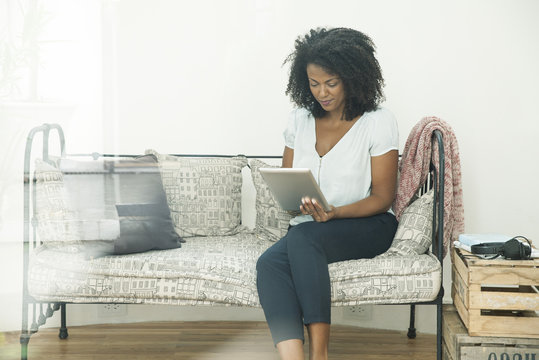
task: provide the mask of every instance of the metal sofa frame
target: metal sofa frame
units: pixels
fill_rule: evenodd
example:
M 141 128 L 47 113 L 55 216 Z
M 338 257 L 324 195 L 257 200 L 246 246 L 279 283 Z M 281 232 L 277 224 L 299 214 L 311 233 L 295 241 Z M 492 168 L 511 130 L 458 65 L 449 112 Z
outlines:
M 68 335 L 66 315 L 66 307 L 68 302 L 54 303 L 39 301 L 33 298 L 28 292 L 28 270 L 31 253 L 40 243 L 36 233 L 37 223 L 35 216 L 35 178 L 31 177 L 31 166 L 33 142 L 37 135 L 42 134 L 42 160 L 46 162 L 50 159 L 49 148 L 50 135 L 53 130 L 57 133 L 60 156 L 66 156 L 65 147 L 65 138 L 62 128 L 56 124 L 46 124 L 33 128 L 29 133 L 26 142 L 24 164 L 24 220 L 23 245 L 22 322 L 20 339 L 21 349 L 21 359 L 26 360 L 28 356 L 28 345 L 32 334 L 36 333 L 56 311 L 60 311 L 61 321 L 59 332 L 59 339 L 67 339 Z M 443 284 L 443 237 L 445 160 L 442 133 L 436 129 L 432 135 L 433 141 L 438 150 L 439 158 L 439 173 L 437 173 L 431 160 L 430 173 L 425 183 L 418 192 L 422 194 L 434 187 L 433 216 L 433 226 L 431 251 L 437 258 L 441 265 L 441 285 L 439 293 L 433 301 L 427 302 L 410 303 L 410 321 L 407 336 L 411 339 L 416 338 L 415 319 L 415 305 L 435 305 L 437 310 L 436 321 L 437 325 L 436 340 L 436 346 L 437 360 L 442 360 L 442 302 L 444 293 Z M 234 155 L 189 155 L 179 155 L 179 156 L 200 157 L 231 157 Z M 92 156 L 96 159 L 100 157 L 129 157 L 134 155 L 103 155 L 95 153 Z M 250 158 L 280 158 L 280 156 L 246 156 Z M 32 322 L 28 323 L 31 316 Z

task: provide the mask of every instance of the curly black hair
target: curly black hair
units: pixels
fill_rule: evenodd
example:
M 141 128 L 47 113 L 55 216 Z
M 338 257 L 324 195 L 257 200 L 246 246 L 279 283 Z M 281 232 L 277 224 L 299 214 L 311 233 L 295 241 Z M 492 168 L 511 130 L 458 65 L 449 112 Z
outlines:
M 312 29 L 309 33 L 295 41 L 295 50 L 286 59 L 283 64 L 291 63 L 289 78 L 286 93 L 297 106 L 305 108 L 315 117 L 323 117 L 326 112 L 312 94 L 309 85 L 306 69 L 308 64 L 314 64 L 323 68 L 327 73 L 339 76 L 343 83 L 346 99 L 342 119 L 351 120 L 366 112 L 375 110 L 384 98 L 383 91 L 384 82 L 381 69 L 375 55 L 375 46 L 370 37 L 356 30 L 345 28 L 337 28 L 331 29 L 319 28 Z

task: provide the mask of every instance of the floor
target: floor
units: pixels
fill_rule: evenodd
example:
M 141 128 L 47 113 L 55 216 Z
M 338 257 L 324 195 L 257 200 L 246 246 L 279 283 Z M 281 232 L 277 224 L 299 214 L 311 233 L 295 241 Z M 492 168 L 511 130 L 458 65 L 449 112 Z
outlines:
M 58 339 L 58 329 L 43 329 L 31 337 L 28 354 L 29 360 L 52 359 L 88 360 L 93 359 L 160 359 L 205 360 L 280 359 L 273 345 L 267 325 L 263 322 L 242 322 L 222 321 L 220 322 L 154 322 L 123 324 L 92 325 L 69 328 L 69 339 L 63 340 Z M 435 360 L 435 335 L 419 334 L 415 340 L 408 339 L 405 332 L 367 329 L 340 325 L 332 325 L 329 359 L 396 360 Z M 14 332 L 0 334 L 0 359 L 20 359 L 19 333 Z M 307 342 L 304 349 L 308 349 Z

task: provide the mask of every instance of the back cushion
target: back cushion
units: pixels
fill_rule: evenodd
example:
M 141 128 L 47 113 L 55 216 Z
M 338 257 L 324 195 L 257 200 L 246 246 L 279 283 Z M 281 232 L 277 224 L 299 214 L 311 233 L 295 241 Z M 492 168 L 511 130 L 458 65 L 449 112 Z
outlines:
M 232 235 L 237 233 L 242 229 L 241 222 L 241 206 L 242 168 L 247 165 L 246 157 L 218 158 L 194 158 L 160 154 L 153 150 L 147 150 L 146 153 L 153 154 L 158 158 L 164 188 L 176 231 L 181 237 Z
M 67 242 L 79 242 L 85 239 L 83 231 L 84 227 L 83 220 L 79 217 L 71 203 L 64 181 L 63 173 L 56 167 L 40 160 L 36 160 L 35 179 L 36 177 L 36 194 L 35 215 L 38 225 L 37 230 L 39 238 L 42 242 L 54 242 L 58 241 Z M 117 226 L 110 239 L 115 238 L 119 232 L 119 226 Z M 96 223 L 92 227 L 99 231 L 100 225 Z M 100 236 L 105 237 L 105 233 Z
M 400 255 L 423 254 L 427 251 L 432 241 L 433 202 L 433 198 L 434 194 L 432 189 L 411 203 L 403 212 L 399 220 L 399 224 L 392 244 L 388 252 Z
M 259 171 L 260 167 L 276 167 L 254 158 L 250 163 L 252 177 L 256 192 L 256 210 L 255 233 L 261 238 L 272 241 L 276 241 L 283 237 L 287 232 L 292 215 L 281 208 L 277 203 Z

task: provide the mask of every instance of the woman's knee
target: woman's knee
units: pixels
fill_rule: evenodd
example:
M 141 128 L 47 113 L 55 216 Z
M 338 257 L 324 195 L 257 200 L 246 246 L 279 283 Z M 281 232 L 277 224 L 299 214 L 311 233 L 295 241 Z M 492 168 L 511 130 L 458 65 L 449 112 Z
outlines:
M 275 245 L 266 250 L 258 259 L 256 265 L 256 269 L 258 273 L 263 272 L 267 270 L 275 269 L 281 267 L 286 264 L 285 254 L 283 255 L 281 251 L 275 247 Z
M 294 261 L 297 257 L 302 258 L 309 253 L 324 253 L 323 240 L 321 237 L 321 234 L 316 232 L 311 229 L 305 227 L 302 229 L 296 229 L 299 230 L 289 236 L 289 240 L 287 244 L 287 250 L 290 261 Z
M 271 267 L 272 260 L 271 255 L 266 250 L 258 259 L 256 265 L 256 269 L 258 273 L 260 273 Z

